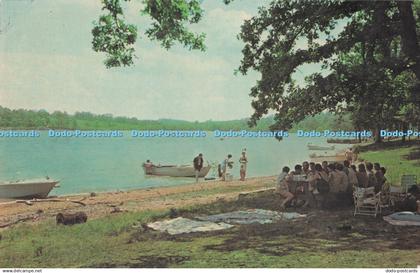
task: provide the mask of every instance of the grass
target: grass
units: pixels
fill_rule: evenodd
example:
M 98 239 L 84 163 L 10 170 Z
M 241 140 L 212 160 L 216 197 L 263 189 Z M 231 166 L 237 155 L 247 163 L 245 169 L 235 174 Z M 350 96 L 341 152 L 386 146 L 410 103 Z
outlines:
M 420 179 L 420 161 L 418 158 L 408 159 L 408 156 L 415 153 L 419 150 L 420 146 L 416 141 L 414 145 L 408 146 L 404 143 L 400 144 L 402 146 L 396 145 L 389 146 L 391 147 L 384 146 L 382 150 L 377 150 L 376 146 L 374 150 L 368 150 L 360 154 L 360 158 L 370 162 L 378 162 L 387 169 L 386 178 L 394 185 L 399 185 L 402 174 L 415 174 Z
M 128 213 L 112 216 L 90 221 L 83 225 L 65 226 L 57 226 L 53 220 L 38 224 L 39 225 L 22 224 L 14 228 L 2 232 L 2 239 L 0 242 L 0 267 L 78 267 L 85 266 L 89 263 L 100 262 L 111 258 L 114 252 L 113 248 L 120 246 L 123 242 L 125 236 L 133 224 L 140 222 L 146 222 L 165 215 L 164 213 L 157 211 L 155 212 Z
M 353 231 L 348 234 L 326 234 L 305 230 L 309 225 L 292 224 L 281 226 L 277 224 L 241 226 L 225 231 L 174 236 L 153 231 L 144 231 L 139 224 L 167 217 L 170 211 L 148 211 L 139 213 L 124 213 L 90 221 L 83 225 L 67 226 L 56 226 L 52 220 L 35 225 L 26 223 L 20 224 L 13 228 L 3 231 L 0 243 L 0 267 L 190 267 L 194 268 L 201 267 L 415 267 L 419 262 L 420 252 L 418 247 L 390 247 L 387 241 L 378 236 L 378 226 L 372 227 L 373 237 Z M 251 203 L 220 201 L 208 205 L 187 207 L 176 211 L 183 216 L 216 213 L 255 206 L 255 201 L 262 202 L 260 207 L 270 206 L 270 202 L 276 203 L 273 196 L 264 196 L 256 199 L 252 198 Z M 326 220 L 330 225 L 332 220 Z

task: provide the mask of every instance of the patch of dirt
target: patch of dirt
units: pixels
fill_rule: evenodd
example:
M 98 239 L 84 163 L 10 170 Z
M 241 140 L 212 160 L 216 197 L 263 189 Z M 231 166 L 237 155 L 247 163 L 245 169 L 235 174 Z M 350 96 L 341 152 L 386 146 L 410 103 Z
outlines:
M 231 200 L 236 199 L 239 193 L 245 190 L 252 190 L 263 189 L 274 185 L 275 181 L 275 177 L 257 177 L 255 178 L 249 178 L 245 181 L 241 181 L 237 180 L 229 182 L 217 181 L 195 183 L 177 186 L 144 189 L 122 192 L 124 191 L 90 194 L 84 194 L 69 196 L 62 196 L 54 198 L 55 202 L 37 202 L 30 205 L 23 203 L 17 203 L 13 200 L 0 200 L 0 226 L 23 221 L 37 223 L 54 218 L 56 214 L 62 212 L 71 213 L 83 211 L 87 214 L 89 220 L 115 214 L 122 211 L 134 212 L 149 210 L 162 210 L 169 209 L 173 207 L 184 207 L 194 205 L 208 204 L 222 199 L 227 200 Z M 208 194 L 207 191 L 218 190 L 219 193 Z M 83 199 L 83 205 L 70 201 L 77 201 Z M 193 194 L 193 196 L 187 196 Z

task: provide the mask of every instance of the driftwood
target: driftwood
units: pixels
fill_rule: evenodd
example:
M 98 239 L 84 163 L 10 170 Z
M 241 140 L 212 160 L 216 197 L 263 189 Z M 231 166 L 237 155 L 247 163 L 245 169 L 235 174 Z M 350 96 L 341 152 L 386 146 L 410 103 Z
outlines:
M 58 224 L 69 225 L 85 223 L 87 220 L 87 216 L 85 212 L 78 212 L 74 213 L 58 213 L 56 216 L 56 222 L 58 226 Z
M 21 222 L 24 222 L 30 220 L 35 220 L 37 216 L 33 215 L 31 216 L 30 216 L 18 219 L 15 221 L 4 224 L 0 224 L 0 228 L 4 228 L 17 224 Z
M 123 209 L 122 209 L 119 207 L 113 207 L 113 210 L 109 213 L 117 213 L 126 212 L 129 210 Z
M 16 200 L 15 203 L 24 203 L 24 204 L 32 206 L 34 204 L 29 200 Z
M 23 203 L 27 205 L 33 205 L 33 203 L 50 202 L 69 202 L 79 204 L 83 206 L 85 206 L 87 205 L 83 202 L 81 202 L 87 198 L 82 198 L 81 200 L 77 200 L 61 199 L 41 199 L 23 200 L 16 200 L 15 203 Z
M 109 207 L 113 209 L 112 210 L 110 213 L 115 213 L 125 212 L 129 211 L 125 209 L 122 209 L 118 206 L 122 206 L 124 203 L 124 202 L 120 202 L 118 205 L 114 204 L 105 204 Z
M 82 206 L 86 206 L 86 204 L 81 201 L 84 200 L 84 199 L 81 200 L 67 200 L 70 202 L 82 205 Z

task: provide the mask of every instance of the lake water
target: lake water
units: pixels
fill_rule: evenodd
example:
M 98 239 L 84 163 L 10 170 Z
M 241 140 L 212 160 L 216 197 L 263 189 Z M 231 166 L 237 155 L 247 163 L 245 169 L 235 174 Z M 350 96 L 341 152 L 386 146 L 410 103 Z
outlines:
M 60 180 L 61 187 L 53 190 L 52 195 L 91 192 L 122 190 L 175 185 L 195 182 L 193 178 L 150 177 L 144 175 L 141 165 L 146 159 L 151 159 L 154 163 L 171 164 L 191 164 L 193 158 L 199 153 L 203 153 L 205 160 L 212 162 L 221 162 L 229 152 L 233 155 L 234 165 L 232 172 L 236 179 L 239 175 L 238 160 L 242 149 L 246 148 L 249 162 L 247 176 L 252 177 L 278 174 L 283 166 L 287 165 L 292 168 L 296 164 L 309 159 L 308 142 L 316 144 L 326 144 L 326 138 L 313 138 L 297 137 L 293 134 L 281 141 L 271 138 L 225 138 L 223 141 L 209 133 L 206 138 L 132 138 L 129 132 L 125 132 L 123 138 L 49 138 L 45 132 L 41 132 L 41 137 L 35 138 L 0 138 L 0 181 L 5 181 L 49 176 Z

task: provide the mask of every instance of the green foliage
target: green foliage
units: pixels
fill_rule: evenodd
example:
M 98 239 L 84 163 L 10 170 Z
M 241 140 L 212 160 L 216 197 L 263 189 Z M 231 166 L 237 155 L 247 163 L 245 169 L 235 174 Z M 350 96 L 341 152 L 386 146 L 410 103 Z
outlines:
M 242 51 L 243 57 L 238 71 L 245 74 L 250 70 L 261 72 L 261 78 L 251 90 L 252 104 L 255 111 L 249 122 L 251 126 L 256 126 L 258 120 L 271 111 L 275 111 L 274 124 L 269 124 L 272 130 L 287 130 L 299 121 L 327 110 L 342 115 L 351 111 L 354 125 L 359 129 L 377 129 L 381 127 L 399 127 L 399 122 L 419 124 L 420 86 L 420 47 L 418 43 L 420 8 L 418 1 L 341 1 L 321 0 L 315 1 L 277 0 L 259 9 L 258 15 L 244 22 L 239 37 L 245 44 Z M 142 14 L 151 17 L 152 23 L 145 33 L 149 39 L 159 41 L 162 47 L 169 49 L 177 42 L 190 49 L 205 50 L 204 33 L 195 34 L 188 30 L 187 25 L 198 23 L 204 14 L 199 0 L 142 0 L 145 5 Z M 133 64 L 134 49 L 133 45 L 137 36 L 137 28 L 124 22 L 121 0 L 103 0 L 104 8 L 109 14 L 102 15 L 93 30 L 93 50 L 107 53 L 106 66 L 111 67 Z M 297 85 L 292 76 L 301 65 L 319 63 L 325 73 L 315 72 L 305 78 L 305 86 Z M 340 34 L 335 34 L 338 24 L 346 24 Z M 298 46 L 302 42 L 306 42 L 306 47 Z M 229 4 L 232 0 L 224 0 L 224 4 Z
M 175 41 L 179 42 L 189 49 L 196 49 L 204 51 L 205 47 L 204 43 L 205 33 L 195 34 L 188 30 L 185 25 L 186 23 L 193 24 L 197 23 L 201 20 L 203 12 L 200 6 L 201 1 L 195 0 L 147 0 L 145 2 L 146 6 L 143 11 L 143 14 L 148 14 L 153 20 L 151 27 L 146 31 L 146 35 L 152 40 L 157 40 L 161 42 L 162 47 L 168 49 L 172 47 Z
M 345 130 L 350 131 L 354 129 L 351 119 L 350 114 L 346 114 L 342 116 L 339 116 L 328 112 L 324 112 L 313 116 L 308 116 L 303 120 L 293 125 L 291 132 L 295 132 L 297 130 L 304 130 L 309 131 L 314 130 L 318 131 L 329 130 Z
M 110 114 L 98 115 L 87 112 L 77 112 L 73 115 L 70 115 L 65 112 L 56 111 L 50 114 L 44 110 L 35 111 L 31 110 L 12 110 L 0 106 L 0 128 L 25 129 L 68 129 L 91 130 L 158 130 L 162 129 L 171 130 L 205 130 L 209 131 L 218 130 L 236 130 L 251 129 L 248 124 L 248 119 L 225 121 L 214 121 L 210 120 L 202 122 L 192 122 L 188 121 L 167 119 L 153 120 L 140 120 L 135 118 L 121 117 L 114 117 Z M 351 123 L 347 117 L 343 119 L 330 113 L 322 113 L 314 117 L 310 117 L 294 126 L 295 128 L 305 130 L 322 130 L 331 128 L 344 129 L 351 129 Z M 252 130 L 268 130 L 275 120 L 270 116 L 260 120 Z
M 411 1 L 332 1 L 328 0 L 312 1 L 272 1 L 268 6 L 260 9 L 258 15 L 244 22 L 239 36 L 245 45 L 242 51 L 243 55 L 239 71 L 245 75 L 250 69 L 260 72 L 262 77 L 251 90 L 252 104 L 255 111 L 251 119 L 251 125 L 270 111 L 276 111 L 274 129 L 289 129 L 297 122 L 325 110 L 341 114 L 348 111 L 355 112 L 355 125 L 373 128 L 389 123 L 402 106 L 408 103 L 418 103 L 415 94 L 419 94 L 420 64 L 420 50 L 412 50 L 418 47 L 417 37 L 411 28 L 416 28 Z M 321 64 L 324 73 L 317 72 L 307 76 L 305 86 L 296 85 L 292 76 L 301 65 L 313 63 Z M 338 23 L 347 23 L 338 35 L 332 34 Z M 410 77 L 415 80 L 410 83 L 401 82 L 399 77 Z M 299 46 L 298 42 L 306 42 L 306 47 Z M 368 124 L 360 124 L 364 120 Z
M 134 25 L 126 24 L 123 18 L 123 11 L 120 5 L 120 0 L 103 0 L 103 10 L 109 12 L 105 15 L 100 16 L 99 21 L 94 23 L 94 28 L 92 29 L 93 39 L 92 43 L 94 51 L 106 53 L 106 57 L 105 64 L 107 68 L 121 66 L 128 66 L 133 64 L 134 48 L 133 46 L 137 37 L 137 29 Z
M 133 129 L 144 130 L 158 130 L 162 129 L 173 130 L 234 130 L 249 129 L 246 118 L 242 120 L 220 121 L 214 121 L 194 122 L 179 120 L 168 119 L 150 120 L 140 120 L 136 118 L 120 117 L 114 117 L 110 114 L 97 115 L 87 112 L 77 112 L 73 115 L 70 115 L 65 112 L 56 111 L 51 114 L 43 110 L 37 111 L 20 109 L 18 110 L 13 110 L 6 108 L 0 106 L 0 128 L 25 129 L 68 129 L 91 130 L 129 130 Z M 270 123 L 271 125 L 270 117 L 261 121 L 253 130 L 267 130 Z
M 143 0 L 145 7 L 140 14 L 149 16 L 152 20 L 151 26 L 145 31 L 145 35 L 150 39 L 159 41 L 164 48 L 170 49 L 177 41 L 190 50 L 205 50 L 204 40 L 205 38 L 205 33 L 193 33 L 185 26 L 188 24 L 196 24 L 201 20 L 203 12 L 201 8 L 201 1 L 197 0 Z M 92 31 L 93 38 L 92 43 L 94 51 L 106 53 L 105 64 L 107 68 L 132 65 L 135 51 L 134 46 L 138 33 L 137 27 L 131 24 L 125 22 L 123 5 L 122 7 L 122 1 L 127 2 L 131 0 L 102 0 L 103 9 L 107 13 L 100 16 L 98 21 L 93 23 L 94 27 Z

